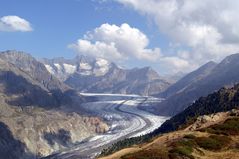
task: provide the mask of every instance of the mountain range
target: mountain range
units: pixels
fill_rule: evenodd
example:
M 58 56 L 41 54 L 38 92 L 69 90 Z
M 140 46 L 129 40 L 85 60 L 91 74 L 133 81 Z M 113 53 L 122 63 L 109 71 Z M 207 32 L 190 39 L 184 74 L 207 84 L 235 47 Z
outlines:
M 172 83 L 157 74 L 158 73 L 149 67 L 129 69 L 124 69 L 113 63 L 101 58 L 92 58 L 80 55 L 73 59 L 56 58 L 54 59 L 45 59 L 41 60 L 49 72 L 56 77 L 69 86 L 82 92 L 99 93 L 105 93 L 128 94 L 150 95 L 157 94 L 163 92 Z
M 78 56 L 73 59 L 67 59 L 61 58 L 37 60 L 29 54 L 17 51 L 5 51 L 0 53 L 0 127 L 3 138 L 0 139 L 0 147 L 5 147 L 4 152 L 8 152 L 17 146 L 20 148 L 13 152 L 11 158 L 32 158 L 33 153 L 39 157 L 48 155 L 56 151 L 72 146 L 75 142 L 80 141 L 94 134 L 105 132 L 109 129 L 108 125 L 102 120 L 87 113 L 80 106 L 86 99 L 81 96 L 79 92 L 101 93 L 112 93 L 135 94 L 147 96 L 152 95 L 166 99 L 154 107 L 153 112 L 161 115 L 174 116 L 168 121 L 163 124 L 157 131 L 161 133 L 175 130 L 191 118 L 200 115 L 229 110 L 237 107 L 238 86 L 232 87 L 239 82 L 239 54 L 234 54 L 227 57 L 219 63 L 210 62 L 202 66 L 198 69 L 188 74 L 173 84 L 166 79 L 162 77 L 150 67 L 127 69 L 122 68 L 115 64 L 104 59 L 82 56 Z M 207 98 L 203 97 L 211 93 Z M 74 128 L 69 125 L 76 125 Z M 8 144 L 4 146 L 7 141 Z
M 167 90 L 158 95 L 159 97 L 163 97 L 166 99 L 158 105 L 156 109 L 160 115 L 167 115 L 171 116 L 176 114 L 182 111 L 186 108 L 197 99 L 200 97 L 205 96 L 218 90 L 222 87 L 229 87 L 234 85 L 239 82 L 239 73 L 238 69 L 239 65 L 239 54 L 234 54 L 227 57 L 219 63 L 210 62 L 202 66 L 198 69 L 192 72 L 185 76 L 177 82 L 169 87 Z

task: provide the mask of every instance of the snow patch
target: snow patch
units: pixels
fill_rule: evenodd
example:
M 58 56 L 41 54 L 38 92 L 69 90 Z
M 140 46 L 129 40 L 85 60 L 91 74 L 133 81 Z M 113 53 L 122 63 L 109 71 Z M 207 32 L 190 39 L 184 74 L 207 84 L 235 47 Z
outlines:
M 95 67 L 94 72 L 95 76 L 102 76 L 106 74 L 109 70 L 109 66 L 110 64 L 107 60 L 100 58 L 98 58 L 96 62 L 96 69 Z
M 81 71 L 80 74 L 86 76 L 92 75 L 92 72 L 90 71 Z
M 66 72 L 66 73 L 71 74 L 73 74 L 76 70 L 76 66 L 64 63 L 63 65 Z
M 84 70 L 91 70 L 92 68 L 90 64 L 86 63 L 80 63 L 80 68 Z
M 123 97 L 142 97 L 142 96 L 134 94 L 116 94 L 102 93 L 80 93 L 81 95 L 86 96 L 109 96 L 120 97 L 118 96 Z
M 56 63 L 54 63 L 54 65 L 59 71 L 63 69 L 62 68 L 60 64 Z
M 46 64 L 45 66 L 48 72 L 52 74 L 56 73 L 55 72 L 53 68 L 49 65 Z
M 94 72 L 95 76 L 103 76 L 108 72 L 109 68 L 107 67 L 101 67 L 103 68 L 95 69 Z
M 106 60 L 101 58 L 97 58 L 96 62 L 96 66 L 97 65 L 101 67 L 104 66 L 108 66 L 109 64 L 110 63 Z

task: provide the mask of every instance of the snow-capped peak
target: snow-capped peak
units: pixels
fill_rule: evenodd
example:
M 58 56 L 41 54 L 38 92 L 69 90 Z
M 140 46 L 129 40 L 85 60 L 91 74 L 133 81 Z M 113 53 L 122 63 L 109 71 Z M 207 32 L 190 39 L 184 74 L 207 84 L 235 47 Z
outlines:
M 91 70 L 92 68 L 92 66 L 88 63 L 81 62 L 80 65 L 80 69 L 85 70 Z
M 63 65 L 66 73 L 71 74 L 75 73 L 75 72 L 77 68 L 75 65 L 72 65 L 64 63 Z
M 101 58 L 97 58 L 96 61 L 96 65 L 98 65 L 100 67 L 105 67 L 109 65 L 109 61 L 108 61 L 105 59 Z
M 110 65 L 110 62 L 106 60 L 101 58 L 97 58 L 96 61 L 94 71 L 95 76 L 102 76 L 104 75 L 108 72 L 110 68 L 109 69 Z
M 52 74 L 56 74 L 55 73 L 54 69 L 50 66 L 51 65 L 45 64 L 45 66 L 48 72 Z

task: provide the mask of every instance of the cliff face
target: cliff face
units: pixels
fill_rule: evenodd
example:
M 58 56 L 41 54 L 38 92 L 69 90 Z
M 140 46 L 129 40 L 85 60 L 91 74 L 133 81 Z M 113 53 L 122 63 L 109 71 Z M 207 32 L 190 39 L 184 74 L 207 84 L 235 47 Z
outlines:
M 58 151 L 64 148 L 70 147 L 74 144 L 81 141 L 86 138 L 96 134 L 97 133 L 103 133 L 108 131 L 108 126 L 97 118 L 93 117 L 83 117 L 76 113 L 67 113 L 59 111 L 53 110 L 45 110 L 40 108 L 28 107 L 20 108 L 22 107 L 10 107 L 2 102 L 1 105 L 1 110 L 6 110 L 1 112 L 0 121 L 6 125 L 14 138 L 20 142 L 22 146 L 24 151 L 19 153 L 18 155 L 25 159 L 24 154 L 33 154 L 39 157 L 42 156 L 46 156 L 56 151 Z M 9 151 L 12 151 L 10 147 Z

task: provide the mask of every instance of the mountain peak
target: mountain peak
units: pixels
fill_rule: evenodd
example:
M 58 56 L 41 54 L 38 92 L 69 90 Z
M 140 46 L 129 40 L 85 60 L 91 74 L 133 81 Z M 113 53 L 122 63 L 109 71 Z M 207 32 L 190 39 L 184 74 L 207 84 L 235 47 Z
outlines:
M 215 66 L 217 63 L 213 61 L 210 61 L 208 62 L 201 67 L 206 67 Z
M 153 67 L 147 66 L 145 67 L 144 67 L 141 69 L 148 71 L 155 71 L 151 68 Z
M 202 66 L 196 70 L 188 74 L 182 78 L 174 84 L 168 88 L 165 92 L 161 93 L 160 97 L 167 97 L 167 98 L 175 94 L 179 93 L 183 91 L 188 87 L 193 85 L 199 81 L 201 79 L 205 77 L 215 68 L 217 64 L 215 62 L 211 61 Z
M 220 64 L 223 65 L 227 65 L 231 63 L 239 63 L 239 53 L 234 53 L 236 54 L 232 54 L 226 57 Z
M 44 65 L 29 54 L 21 51 L 9 50 L 0 53 L 0 59 L 12 64 L 29 75 L 31 78 L 37 81 L 46 87 L 47 89 L 52 90 L 57 89 L 61 90 L 65 90 L 68 89 L 68 86 L 67 86 L 54 77 L 49 73 Z
M 8 58 L 11 59 L 9 58 L 14 59 L 28 59 L 33 58 L 30 54 L 22 51 L 10 50 L 6 50 L 8 51 L 4 51 L 0 52 L 0 56 L 2 57 L 5 56 L 5 58 Z

